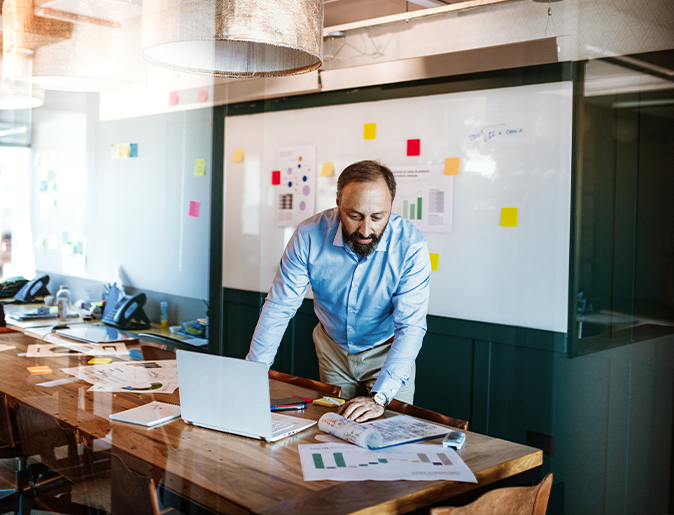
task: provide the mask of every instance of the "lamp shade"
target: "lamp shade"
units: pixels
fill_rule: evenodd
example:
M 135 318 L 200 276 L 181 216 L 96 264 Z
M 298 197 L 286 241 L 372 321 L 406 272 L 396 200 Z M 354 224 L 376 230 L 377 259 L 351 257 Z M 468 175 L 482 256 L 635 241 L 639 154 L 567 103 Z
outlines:
M 5 0 L 3 6 L 3 49 L 5 82 L 11 85 L 31 85 L 46 89 L 89 92 L 118 88 L 142 87 L 147 83 L 147 65 L 140 56 L 140 45 L 141 7 L 115 0 L 52 0 L 42 4 L 61 8 L 36 9 L 34 0 Z M 128 11 L 135 8 L 135 18 Z
M 143 0 L 142 56 L 152 64 L 178 71 L 220 77 L 269 77 L 300 74 L 314 70 L 322 64 L 323 0 Z
M 0 71 L 0 110 L 11 110 L 35 108 L 41 106 L 44 102 L 44 90 L 28 86 L 10 86 L 4 82 L 2 74 Z

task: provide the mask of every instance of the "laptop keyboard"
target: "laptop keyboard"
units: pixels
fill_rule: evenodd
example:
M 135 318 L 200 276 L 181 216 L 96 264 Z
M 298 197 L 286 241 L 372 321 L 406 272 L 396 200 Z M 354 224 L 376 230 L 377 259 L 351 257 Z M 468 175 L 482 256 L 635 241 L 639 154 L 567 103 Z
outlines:
M 294 426 L 294 424 L 289 422 L 272 419 L 272 434 L 275 435 L 282 433 Z

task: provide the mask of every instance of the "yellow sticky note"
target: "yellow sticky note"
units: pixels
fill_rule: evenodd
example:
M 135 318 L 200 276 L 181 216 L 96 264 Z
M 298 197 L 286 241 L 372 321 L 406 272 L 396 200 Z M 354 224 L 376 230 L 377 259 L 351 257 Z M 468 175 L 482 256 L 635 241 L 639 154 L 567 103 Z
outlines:
M 327 163 L 323 163 L 322 168 L 320 175 L 322 177 L 328 177 L 333 175 L 334 169 L 334 164 L 331 162 L 325 162 Z
M 432 271 L 438 271 L 439 255 L 438 253 L 429 253 Z
M 376 123 L 368 123 L 364 124 L 364 134 L 363 139 L 366 140 L 371 140 L 376 139 Z
M 344 399 L 329 397 L 326 396 L 320 399 L 314 399 L 313 404 L 332 408 L 340 406 L 345 403 Z
M 505 227 L 517 227 L 518 215 L 518 208 L 501 208 L 501 217 L 500 226 Z
M 95 364 L 93 365 L 100 364 L 106 364 L 111 362 L 113 360 L 110 358 L 93 358 L 88 361 L 89 364 Z
M 47 366 L 37 366 L 33 367 L 27 367 L 27 369 L 30 373 L 32 375 L 49 374 L 53 371 Z
M 233 157 L 233 162 L 242 162 L 244 159 L 244 153 L 243 149 L 240 148 L 235 150 Z M 204 163 L 205 165 L 205 160 Z
M 444 175 L 458 175 L 459 172 L 460 158 L 456 157 L 457 158 L 446 158 L 445 160 Z
M 122 143 L 120 146 L 120 150 L 119 157 L 122 158 L 129 158 L 130 152 L 130 144 L 128 143 Z
M 195 162 L 194 176 L 205 176 L 206 174 L 206 160 L 204 159 L 197 159 Z

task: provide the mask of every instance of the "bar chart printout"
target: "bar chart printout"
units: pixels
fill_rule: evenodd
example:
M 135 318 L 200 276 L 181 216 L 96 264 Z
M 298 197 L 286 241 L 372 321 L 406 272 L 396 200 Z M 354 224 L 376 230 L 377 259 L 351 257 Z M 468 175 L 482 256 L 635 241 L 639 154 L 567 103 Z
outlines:
M 402 446 L 372 451 L 348 444 L 330 443 L 331 444 L 299 445 L 300 457 L 305 481 L 329 480 L 346 481 L 373 480 L 449 480 L 469 482 L 477 482 L 474 475 L 453 449 L 446 449 L 440 445 L 410 444 Z

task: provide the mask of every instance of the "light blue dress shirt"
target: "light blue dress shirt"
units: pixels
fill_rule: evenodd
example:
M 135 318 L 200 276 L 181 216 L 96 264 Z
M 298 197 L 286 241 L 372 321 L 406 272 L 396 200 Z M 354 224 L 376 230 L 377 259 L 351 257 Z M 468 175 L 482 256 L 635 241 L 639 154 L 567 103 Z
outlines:
M 338 210 L 334 208 L 318 214 L 301 223 L 286 247 L 273 283 L 262 310 L 246 359 L 271 365 L 288 323 L 302 302 L 309 283 L 313 288 L 315 312 L 326 332 L 338 345 L 350 353 L 358 353 L 372 348 L 396 336 L 372 391 L 383 391 L 390 400 L 409 379 L 411 369 L 421 347 L 426 328 L 431 266 L 426 240 L 422 233 L 408 221 L 392 213 L 375 251 L 366 258 L 356 255 L 344 241 Z

